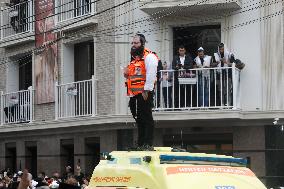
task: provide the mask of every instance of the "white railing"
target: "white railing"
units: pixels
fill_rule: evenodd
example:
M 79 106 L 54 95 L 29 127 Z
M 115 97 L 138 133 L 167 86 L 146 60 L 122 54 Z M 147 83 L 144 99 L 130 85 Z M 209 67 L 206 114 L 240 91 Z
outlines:
M 159 77 L 157 87 L 156 86 L 155 105 L 154 110 L 158 111 L 161 110 L 183 110 L 206 109 L 239 109 L 240 107 L 239 103 L 240 97 L 240 72 L 233 63 L 233 67 L 211 68 L 202 68 L 186 70 L 161 70 L 158 77 Z
M 56 84 L 55 93 L 55 117 L 56 119 L 72 117 L 87 116 L 95 116 L 97 111 L 96 108 L 96 81 L 93 75 L 92 79 L 88 80 L 59 85 Z
M 5 124 L 16 123 L 32 122 L 33 120 L 33 111 L 34 99 L 34 95 L 32 87 L 28 87 L 30 88 L 28 90 L 16 91 L 18 92 L 5 93 L 1 92 L 1 125 Z
M 90 14 L 94 14 L 95 12 L 95 0 L 57 0 L 55 6 L 56 4 L 55 12 L 57 16 L 57 22 L 61 22 L 73 19 L 74 18 Z
M 14 35 L 27 32 L 33 32 L 34 30 L 34 7 L 33 0 L 29 0 L 29 1 L 17 4 L 3 9 L 2 7 L 1 12 L 1 39 Z

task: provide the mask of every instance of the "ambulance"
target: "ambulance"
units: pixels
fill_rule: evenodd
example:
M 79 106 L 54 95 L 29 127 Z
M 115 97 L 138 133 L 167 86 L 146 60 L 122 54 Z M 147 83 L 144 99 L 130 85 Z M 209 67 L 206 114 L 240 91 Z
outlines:
M 165 147 L 157 147 L 152 151 L 115 151 L 109 154 L 105 160 L 101 160 L 93 172 L 88 189 L 173 189 L 264 189 L 266 188 L 250 169 L 246 167 L 247 163 L 246 159 L 236 158 L 230 156 L 200 153 L 192 153 Z

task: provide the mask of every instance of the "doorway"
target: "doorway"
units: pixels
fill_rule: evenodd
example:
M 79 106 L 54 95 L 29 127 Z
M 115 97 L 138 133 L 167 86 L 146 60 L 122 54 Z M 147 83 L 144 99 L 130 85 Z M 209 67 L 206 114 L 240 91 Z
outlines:
M 91 175 L 94 169 L 98 164 L 100 160 L 100 138 L 98 137 L 90 137 L 85 139 L 85 151 L 86 169 L 86 173 L 87 175 Z
M 178 48 L 181 44 L 182 45 L 186 48 L 187 52 L 188 53 L 193 57 L 191 58 L 195 58 L 197 54 L 197 49 L 202 46 L 205 50 L 205 54 L 212 56 L 217 51 L 217 47 L 221 42 L 221 25 L 205 25 L 207 26 L 203 26 L 181 27 L 177 27 L 173 28 L 173 54 L 177 56 Z
M 5 163 L 7 169 L 8 167 L 13 174 L 16 171 L 17 167 L 17 158 L 16 147 L 16 143 L 12 142 L 14 143 L 6 143 L 5 146 Z
M 64 173 L 67 171 L 65 170 L 66 166 L 71 166 L 72 170 L 74 167 L 74 140 L 72 139 L 62 139 L 60 142 L 60 149 L 61 169 L 62 173 Z
M 32 87 L 32 56 L 27 56 L 29 57 L 26 57 L 19 59 L 19 90 L 27 90 L 31 85 Z
M 75 81 L 81 81 L 91 79 L 91 78 L 94 73 L 94 45 L 93 41 L 89 41 L 80 43 L 74 45 L 74 63 L 75 77 Z
M 33 141 L 34 142 L 29 142 L 31 141 L 27 142 L 26 143 L 26 150 L 25 148 L 26 158 L 25 162 L 26 167 L 31 173 L 33 175 L 37 175 L 37 143 Z

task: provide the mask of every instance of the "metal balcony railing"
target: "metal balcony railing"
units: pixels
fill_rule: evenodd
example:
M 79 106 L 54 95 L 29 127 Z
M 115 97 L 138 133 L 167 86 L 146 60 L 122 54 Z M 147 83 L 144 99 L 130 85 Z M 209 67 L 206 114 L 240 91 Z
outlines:
M 96 81 L 93 75 L 92 79 L 88 80 L 69 83 L 66 84 L 56 85 L 55 94 L 55 115 L 56 119 L 63 118 L 73 117 L 86 116 L 92 116 L 96 115 Z
M 95 13 L 95 0 L 57 0 L 55 6 L 56 4 L 55 12 L 57 16 L 57 22 L 59 23 L 65 21 L 70 20 L 74 18 Z
M 7 93 L 4 94 L 2 91 L 1 96 L 1 125 L 6 124 L 15 123 L 32 122 L 33 120 L 34 99 L 34 92 L 31 86 L 29 89 L 15 92 Z
M 34 30 L 34 5 L 33 0 L 28 0 L 28 1 L 17 4 L 3 9 L 2 7 L 1 12 L 1 40 L 4 38 L 23 33 L 28 32 L 33 32 Z
M 186 70 L 162 70 L 160 71 L 156 89 L 155 104 L 154 110 L 158 111 L 165 110 L 183 110 L 206 109 L 239 109 L 240 107 L 239 103 L 240 97 L 239 93 L 240 91 L 240 72 L 233 63 L 233 67 L 211 68 L 202 68 Z

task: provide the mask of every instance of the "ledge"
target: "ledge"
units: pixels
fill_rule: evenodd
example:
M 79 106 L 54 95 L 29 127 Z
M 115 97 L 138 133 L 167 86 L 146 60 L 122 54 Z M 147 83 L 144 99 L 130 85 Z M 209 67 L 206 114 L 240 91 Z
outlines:
M 158 128 L 177 127 L 181 127 L 200 126 L 204 127 L 217 126 L 255 126 L 272 125 L 272 122 L 275 117 L 284 118 L 284 111 L 223 111 L 206 111 L 194 111 L 166 112 L 154 112 L 154 119 Z M 93 117 L 84 117 L 72 118 L 48 121 L 35 121 L 31 123 L 17 124 L 12 124 L 0 126 L 0 133 L 42 130 L 64 128 L 82 128 L 82 126 L 94 126 L 101 130 L 105 130 L 121 128 L 125 128 L 131 126 L 134 121 L 131 115 L 100 115 Z M 99 127 L 103 125 L 109 125 L 104 127 Z
M 98 20 L 92 15 L 87 15 L 79 17 L 72 19 L 71 19 L 57 23 L 55 27 L 56 29 L 54 30 L 58 31 L 62 31 L 66 32 L 79 29 L 85 27 L 93 25 L 97 25 L 98 24 Z
M 21 33 L 9 36 L 4 38 L 0 40 L 0 48 L 5 48 L 17 45 L 19 45 L 21 44 L 30 42 L 35 41 L 35 33 L 33 32 L 28 32 L 24 33 Z
M 192 13 L 200 13 L 200 11 L 204 11 L 205 9 L 208 14 L 212 11 L 216 13 L 220 13 L 220 10 L 234 10 L 241 9 L 242 4 L 240 0 L 219 0 L 207 1 L 191 0 L 187 1 L 179 0 L 139 0 L 141 7 L 140 9 L 149 14 L 153 14 L 153 12 L 156 16 L 159 11 L 163 12 L 166 10 L 171 13 L 172 16 L 176 16 L 180 14 L 184 15 L 182 16 L 192 15 Z

